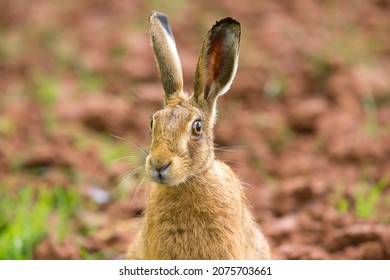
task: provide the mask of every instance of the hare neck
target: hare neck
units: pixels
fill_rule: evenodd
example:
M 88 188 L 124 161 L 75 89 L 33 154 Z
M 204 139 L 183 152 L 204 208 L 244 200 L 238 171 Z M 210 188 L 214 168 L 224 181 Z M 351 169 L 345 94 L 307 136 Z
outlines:
M 153 259 L 222 259 L 241 258 L 241 255 L 232 255 L 232 252 L 238 252 L 244 245 L 244 237 L 242 231 L 242 225 L 244 217 L 241 188 L 238 184 L 238 180 L 231 176 L 229 167 L 216 161 L 211 165 L 210 169 L 206 171 L 197 178 L 193 178 L 178 186 L 153 185 L 148 196 L 145 225 L 147 234 L 145 241 L 147 257 Z
M 242 195 L 242 189 L 239 181 L 228 166 L 217 160 L 213 160 L 210 165 L 205 165 L 206 169 L 202 172 L 189 178 L 184 182 L 176 186 L 169 186 L 155 183 L 152 187 L 149 194 L 148 203 L 149 205 L 153 205 L 153 208 L 165 208 L 168 202 L 172 204 L 167 207 L 170 212 L 173 208 L 179 209 L 183 208 L 183 210 L 193 205 L 197 208 L 201 205 L 205 206 L 207 205 L 211 207 L 216 203 L 221 205 L 235 197 L 238 201 L 242 200 L 238 198 Z

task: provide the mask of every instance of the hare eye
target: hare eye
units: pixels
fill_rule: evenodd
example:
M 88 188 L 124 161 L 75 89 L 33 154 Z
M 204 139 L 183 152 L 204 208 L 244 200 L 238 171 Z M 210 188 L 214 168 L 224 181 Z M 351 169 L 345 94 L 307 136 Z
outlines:
M 192 134 L 195 136 L 199 136 L 201 134 L 202 126 L 200 121 L 194 121 L 194 123 L 192 125 Z
M 153 126 L 153 117 L 150 122 L 150 130 L 152 130 Z

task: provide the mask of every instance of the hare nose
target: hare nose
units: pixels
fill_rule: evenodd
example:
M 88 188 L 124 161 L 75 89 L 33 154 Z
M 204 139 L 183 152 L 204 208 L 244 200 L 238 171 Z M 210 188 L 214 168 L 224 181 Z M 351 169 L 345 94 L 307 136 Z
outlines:
M 166 170 L 167 170 L 170 165 L 171 165 L 171 161 L 168 159 L 155 158 L 151 158 L 150 161 L 151 164 L 154 169 L 160 174 Z

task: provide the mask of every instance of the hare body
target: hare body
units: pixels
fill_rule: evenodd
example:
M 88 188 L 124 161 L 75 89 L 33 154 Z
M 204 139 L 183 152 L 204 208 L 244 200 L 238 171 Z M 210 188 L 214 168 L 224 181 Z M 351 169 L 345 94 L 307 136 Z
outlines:
M 215 159 L 213 145 L 213 128 L 215 120 L 215 99 L 227 91 L 234 77 L 237 66 L 240 28 L 239 23 L 229 18 L 217 22 L 209 32 L 203 44 L 195 76 L 194 93 L 190 96 L 183 92 L 182 85 L 181 67 L 171 31 L 165 16 L 159 13 L 153 13 L 150 20 L 151 26 L 151 37 L 165 93 L 165 108 L 154 114 L 151 125 L 152 141 L 149 154 L 145 162 L 146 173 L 153 182 L 147 197 L 144 219 L 141 228 L 125 256 L 129 259 L 270 259 L 269 246 L 258 225 L 254 220 L 249 208 L 242 185 L 233 172 L 227 165 Z
M 267 243 L 248 209 L 242 187 L 228 166 L 218 161 L 214 161 L 210 169 L 201 174 L 202 179 L 193 178 L 182 184 L 175 187 L 156 184 L 152 186 L 148 196 L 142 232 L 139 236 L 138 245 L 128 251 L 127 257 L 131 259 L 266 259 L 270 257 Z

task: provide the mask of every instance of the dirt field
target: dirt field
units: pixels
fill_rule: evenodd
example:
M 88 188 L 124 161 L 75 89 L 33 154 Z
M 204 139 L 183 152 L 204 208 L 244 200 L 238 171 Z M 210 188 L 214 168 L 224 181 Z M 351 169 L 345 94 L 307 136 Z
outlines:
M 239 67 L 231 90 L 218 101 L 219 114 L 216 129 L 217 156 L 231 166 L 247 186 L 246 190 L 256 216 L 272 246 L 275 259 L 390 259 L 390 0 L 335 1 L 238 1 L 193 1 L 175 0 L 165 4 L 161 1 L 105 1 L 101 0 L 79 1 L 8 1 L 0 0 L 0 259 L 121 259 L 137 228 L 137 220 L 144 208 L 144 191 L 149 183 L 142 176 L 142 166 L 149 141 L 150 115 L 163 106 L 163 93 L 149 40 L 148 19 L 151 9 L 167 13 L 174 33 L 183 68 L 186 91 L 191 91 L 194 71 L 203 37 L 216 20 L 229 15 L 241 22 L 242 32 Z

